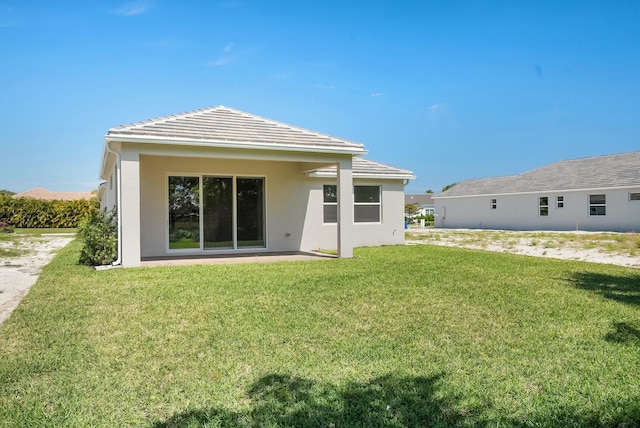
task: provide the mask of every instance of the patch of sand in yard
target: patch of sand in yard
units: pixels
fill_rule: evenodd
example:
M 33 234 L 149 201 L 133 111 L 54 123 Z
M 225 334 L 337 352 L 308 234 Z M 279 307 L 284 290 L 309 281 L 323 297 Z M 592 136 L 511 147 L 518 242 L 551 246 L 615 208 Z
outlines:
M 419 229 L 410 229 L 409 232 L 419 234 L 419 239 L 406 238 L 407 245 L 423 244 L 458 247 L 532 256 L 553 258 L 567 260 L 575 260 L 640 268 L 640 256 L 634 256 L 617 252 L 608 252 L 597 246 L 593 248 L 584 248 L 584 245 L 568 240 L 563 240 L 558 244 L 553 238 L 530 236 L 537 232 L 499 231 L 468 229 L 423 228 Z M 556 234 L 561 238 L 565 236 L 595 233 L 601 234 L 602 232 L 571 231 L 563 232 L 555 231 L 551 232 L 537 231 L 541 233 Z M 475 238 L 479 232 L 492 232 L 491 239 L 500 234 L 501 239 L 492 239 L 488 243 L 486 238 Z
M 42 268 L 49 263 L 57 251 L 71 242 L 76 234 L 62 233 L 60 234 L 44 234 L 40 236 L 24 235 L 20 237 L 19 243 L 16 247 L 13 242 L 0 242 L 0 248 L 11 248 L 25 253 L 15 257 L 0 257 L 0 323 L 7 319 L 38 278 Z

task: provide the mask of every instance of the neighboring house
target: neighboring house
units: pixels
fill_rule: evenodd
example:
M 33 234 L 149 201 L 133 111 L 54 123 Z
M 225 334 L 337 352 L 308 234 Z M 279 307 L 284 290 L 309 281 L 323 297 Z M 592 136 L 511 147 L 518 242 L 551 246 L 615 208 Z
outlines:
M 109 211 L 116 208 L 119 227 L 119 255 L 116 263 L 126 267 L 138 266 L 143 259 L 197 255 L 300 251 L 337 248 L 339 257 L 352 257 L 354 246 L 371 246 L 403 243 L 404 186 L 413 176 L 411 172 L 361 158 L 366 152 L 363 145 L 268 119 L 223 106 L 217 106 L 110 129 L 105 137 L 100 177 L 106 181 L 98 191 L 102 209 Z
M 531 230 L 640 231 L 640 152 L 625 153 L 561 161 L 517 175 L 462 181 L 440 195 L 434 195 L 436 211 L 435 227 Z
M 435 214 L 435 207 L 434 202 L 432 198 L 433 194 L 428 193 L 424 194 L 405 194 L 405 205 L 414 204 L 418 204 L 418 211 L 417 216 L 424 216 L 430 214 Z
M 78 200 L 87 200 L 97 196 L 90 192 L 53 192 L 40 188 L 36 188 L 30 190 L 12 195 L 12 198 L 16 199 L 21 198 L 30 198 L 44 200 L 59 200 L 63 201 Z

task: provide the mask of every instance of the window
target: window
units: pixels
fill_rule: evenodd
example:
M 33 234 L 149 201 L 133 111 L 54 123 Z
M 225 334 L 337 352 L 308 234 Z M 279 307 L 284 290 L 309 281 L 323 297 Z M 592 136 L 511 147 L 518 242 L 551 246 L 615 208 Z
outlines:
M 557 208 L 563 208 L 564 206 L 564 196 L 557 196 L 556 199 Z
M 337 185 L 323 185 L 323 223 L 337 223 Z
M 589 216 L 602 216 L 606 215 L 606 194 L 597 194 L 595 195 L 589 195 Z
M 169 249 L 185 249 L 200 248 L 200 238 L 199 189 L 199 177 L 169 177 L 168 189 L 169 217 Z
M 540 197 L 539 200 L 539 215 L 542 216 L 548 216 L 549 212 L 549 202 L 548 197 Z
M 369 222 L 381 222 L 381 207 L 380 186 L 354 186 L 354 222 L 358 223 Z M 323 185 L 323 223 L 337 223 L 337 185 Z
M 356 223 L 363 222 L 380 222 L 380 210 L 381 206 L 380 201 L 380 186 L 354 186 L 354 220 Z
M 640 193 L 629 193 L 629 200 L 632 201 L 640 201 Z
M 490 206 L 492 210 L 498 209 L 497 208 L 497 199 L 491 199 L 490 202 Z
M 169 224 L 169 249 L 217 249 L 262 248 L 266 247 L 265 220 L 264 178 L 242 177 L 198 176 L 193 177 L 172 176 L 168 177 Z

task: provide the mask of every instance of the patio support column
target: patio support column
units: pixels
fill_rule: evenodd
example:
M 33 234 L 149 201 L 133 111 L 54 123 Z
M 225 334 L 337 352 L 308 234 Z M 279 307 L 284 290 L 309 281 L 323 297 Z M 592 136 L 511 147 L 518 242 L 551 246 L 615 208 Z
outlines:
M 140 178 L 139 155 L 138 151 L 132 150 L 124 147 L 121 153 L 121 183 L 127 183 L 124 185 L 120 184 L 121 200 L 121 205 L 119 208 L 121 211 L 121 227 L 122 241 L 121 245 L 122 257 L 121 263 L 123 267 L 140 267 L 141 257 L 140 224 Z
M 337 220 L 337 229 L 338 257 L 343 258 L 353 258 L 353 223 L 354 215 L 353 192 L 352 159 L 351 157 L 339 161 L 337 167 L 337 207 L 338 211 Z

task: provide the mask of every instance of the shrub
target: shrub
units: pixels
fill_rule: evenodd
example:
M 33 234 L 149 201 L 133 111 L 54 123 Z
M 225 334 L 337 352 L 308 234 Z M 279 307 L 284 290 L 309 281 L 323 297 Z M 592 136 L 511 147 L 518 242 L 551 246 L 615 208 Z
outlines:
M 4 221 L 11 224 L 15 227 L 22 228 L 72 228 L 77 227 L 80 221 L 89 214 L 99 210 L 99 203 L 96 198 L 85 200 L 73 200 L 69 201 L 49 200 L 41 200 L 30 198 L 23 198 L 13 199 L 9 196 L 0 194 L 0 221 Z
M 84 241 L 84 245 L 81 251 L 79 263 L 92 266 L 105 265 L 112 263 L 116 259 L 117 253 L 117 227 L 114 215 L 106 213 L 102 211 L 95 211 L 86 216 L 79 225 L 78 232 L 79 237 Z
M 8 222 L 0 220 L 0 233 L 13 233 L 14 229 L 13 228 Z

